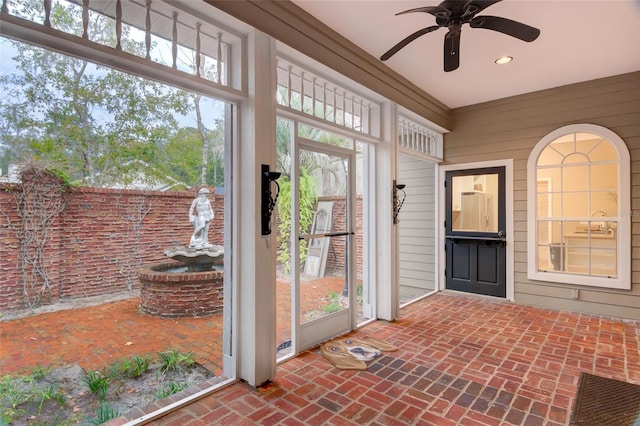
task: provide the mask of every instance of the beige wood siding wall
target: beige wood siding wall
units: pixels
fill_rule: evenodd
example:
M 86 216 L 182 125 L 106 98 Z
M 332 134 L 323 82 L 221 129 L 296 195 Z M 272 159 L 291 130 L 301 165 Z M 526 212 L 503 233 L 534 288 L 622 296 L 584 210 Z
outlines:
M 640 72 L 626 74 L 527 94 L 453 110 L 454 130 L 444 137 L 444 164 L 453 164 L 511 158 L 514 162 L 514 202 L 515 300 L 521 303 L 636 319 L 640 319 L 640 216 L 632 215 L 632 246 L 629 252 L 620 255 L 631 256 L 632 290 L 615 290 L 527 280 L 527 161 L 533 147 L 548 133 L 567 124 L 588 123 L 603 126 L 618 134 L 628 146 L 631 159 L 631 209 L 640 215 Z M 572 299 L 573 289 L 579 289 L 579 300 Z
M 399 215 L 399 281 L 401 288 L 401 293 L 406 292 L 417 295 L 421 295 L 435 289 L 435 164 L 400 154 L 399 159 L 398 183 L 406 185 L 405 191 L 407 196 Z

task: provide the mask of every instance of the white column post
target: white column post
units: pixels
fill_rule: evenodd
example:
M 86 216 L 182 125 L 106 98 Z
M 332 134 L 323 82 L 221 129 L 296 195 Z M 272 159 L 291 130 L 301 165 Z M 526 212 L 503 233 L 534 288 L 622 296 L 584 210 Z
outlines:
M 393 197 L 392 182 L 396 175 L 396 155 L 397 150 L 396 133 L 396 126 L 397 106 L 390 102 L 383 103 L 382 121 L 390 125 L 384 126 L 383 143 L 378 145 L 376 151 L 376 183 L 378 196 L 376 198 L 377 223 L 376 227 L 377 267 L 377 318 L 390 321 L 395 320 L 399 313 L 397 226 L 393 224 Z
M 274 97 L 276 81 L 275 70 L 275 41 L 257 30 L 248 35 L 247 59 L 248 65 L 248 100 L 240 105 L 239 147 L 238 152 L 239 168 L 236 178 L 240 181 L 238 186 L 239 208 L 237 213 L 238 221 L 239 245 L 235 251 L 235 255 L 242 258 L 242 268 L 238 270 L 239 296 L 237 317 L 238 321 L 238 366 L 239 377 L 251 385 L 258 386 L 275 377 L 276 365 L 276 324 L 275 265 L 276 250 L 275 233 L 267 236 L 261 236 L 261 164 L 269 164 L 271 169 L 275 170 L 275 101 Z

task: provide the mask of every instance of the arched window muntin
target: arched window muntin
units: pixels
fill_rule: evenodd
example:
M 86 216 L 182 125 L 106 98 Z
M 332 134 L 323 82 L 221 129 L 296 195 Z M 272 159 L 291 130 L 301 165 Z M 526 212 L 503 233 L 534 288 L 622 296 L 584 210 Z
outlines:
M 630 158 L 627 146 L 619 136 L 610 130 L 600 126 L 589 124 L 574 124 L 557 129 L 541 139 L 531 152 L 527 167 L 528 231 L 527 255 L 529 279 L 608 288 L 630 289 L 630 219 L 633 213 L 630 209 Z

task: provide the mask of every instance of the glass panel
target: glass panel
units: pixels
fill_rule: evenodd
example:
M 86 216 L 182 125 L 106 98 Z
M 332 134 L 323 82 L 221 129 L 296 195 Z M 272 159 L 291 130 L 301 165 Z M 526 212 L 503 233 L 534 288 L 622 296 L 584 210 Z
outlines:
M 452 230 L 456 231 L 477 232 L 497 232 L 498 222 L 498 174 L 486 174 L 488 175 L 454 176 L 452 179 L 452 195 L 453 199 L 452 206 L 453 210 L 452 219 Z
M 562 168 L 562 191 L 587 191 L 589 188 L 589 166 L 567 166 Z
M 617 262 L 615 249 L 611 249 L 591 248 L 590 254 L 591 266 L 591 274 L 596 275 L 601 275 L 615 277 L 617 274 L 616 268 Z
M 334 237 L 316 238 L 311 241 L 301 276 L 300 287 L 300 323 L 302 324 L 348 308 L 348 297 L 346 258 L 345 248 L 347 240 L 346 236 Z M 323 267 L 321 253 L 327 253 L 332 252 Z
M 187 92 L 171 84 L 131 75 L 26 44 L 1 39 L 0 49 L 14 45 L 28 61 L 13 61 L 13 54 L 1 53 L 4 73 L 0 89 L 2 95 L 3 112 L 21 110 L 21 115 L 4 122 L 3 135 L 12 139 L 15 149 L 7 159 L 21 163 L 33 162 L 33 157 L 47 158 L 47 164 L 80 185 L 99 189 L 67 193 L 71 197 L 83 196 L 81 201 L 70 198 L 66 210 L 79 219 L 74 224 L 60 223 L 56 230 L 62 243 L 55 248 L 75 274 L 66 274 L 64 282 L 56 282 L 51 294 L 26 294 L 16 287 L 15 300 L 10 284 L 19 282 L 12 270 L 2 269 L 3 295 L 29 306 L 33 296 L 50 303 L 51 313 L 34 310 L 20 322 L 47 324 L 49 337 L 59 343 L 72 335 L 80 338 L 67 344 L 44 345 L 38 340 L 2 338 L 2 350 L 12 354 L 30 353 L 29 357 L 2 358 L 3 375 L 27 371 L 55 360 L 57 369 L 80 365 L 88 371 L 114 371 L 112 367 L 129 365 L 134 356 L 152 355 L 154 364 L 159 352 L 176 351 L 176 359 L 194 360 L 193 368 L 185 366 L 181 387 L 222 374 L 223 354 L 231 355 L 228 337 L 232 335 L 232 325 L 224 322 L 224 317 L 233 318 L 229 296 L 232 258 L 229 229 L 233 215 L 228 202 L 233 195 L 225 177 L 232 176 L 230 152 L 224 149 L 230 144 L 225 112 L 233 108 L 217 100 Z M 182 251 L 189 253 L 190 237 L 194 237 L 194 246 L 217 245 L 197 252 L 208 259 L 206 270 L 186 272 L 187 264 L 168 266 L 164 250 L 178 248 L 172 256 L 180 260 Z M 133 403 L 146 405 L 167 389 L 156 388 L 150 396 L 146 388 Z M 85 286 L 91 285 L 92 307 L 67 303 L 70 299 L 83 300 Z M 83 416 L 76 412 L 68 418 L 62 412 L 51 424 L 75 424 Z M 32 123 L 28 138 L 17 137 L 23 133 L 18 117 Z M 49 262 L 47 274 L 61 276 L 58 262 Z M 199 199 L 191 213 L 198 232 L 189 223 L 189 209 L 195 199 Z M 124 388 L 139 393 L 138 386 L 128 380 Z M 196 196 L 203 183 L 209 190 L 208 196 Z M 77 347 L 90 348 L 91 356 L 82 356 Z M 120 336 L 120 343 L 115 345 L 105 336 Z M 149 271 L 143 283 L 139 278 L 142 267 Z M 132 330 L 147 330 L 129 341 Z M 172 275 L 172 286 L 162 286 L 168 275 Z M 139 371 L 153 378 L 154 370 Z M 30 418 L 23 418 L 17 424 L 32 423 Z M 8 324 L 6 329 L 19 330 L 19 326 Z M 8 84 L 27 79 L 30 84 Z M 90 256 L 99 247 L 101 256 Z M 206 284 L 194 285 L 195 277 Z M 95 270 L 100 270 L 100 279 L 95 279 Z M 227 250 L 221 260 L 220 248 Z M 3 321 L 8 312 L 2 307 Z M 184 389 L 185 396 L 195 391 Z
M 575 152 L 574 134 L 570 134 L 558 138 L 553 142 L 549 146 L 558 151 L 562 156 L 566 156 Z
M 332 145 L 351 149 L 355 149 L 355 143 L 354 139 L 342 136 L 313 127 L 302 124 L 298 124 L 298 135 L 303 138 Z
M 563 270 L 564 256 L 564 251 L 562 231 L 562 222 L 558 221 L 538 221 L 538 270 L 545 271 L 559 271 Z
M 306 158 L 310 168 L 301 170 L 299 189 L 302 240 L 300 242 L 301 264 L 300 285 L 300 324 L 305 323 L 348 308 L 348 252 L 347 248 L 348 236 L 322 237 L 326 233 L 346 232 L 349 228 L 347 221 L 348 214 L 347 181 L 347 162 L 345 158 L 310 151 L 300 150 L 300 157 Z M 303 228 L 303 217 L 306 224 Z
M 590 170 L 591 182 L 591 190 L 600 190 L 607 189 L 615 192 L 617 190 L 618 174 L 618 164 L 596 164 L 591 166 Z
M 537 170 L 537 177 L 538 181 L 547 181 L 550 192 L 551 191 L 557 192 L 561 190 L 561 177 L 562 167 L 552 167 L 550 168 L 542 168 Z
M 290 153 L 292 129 L 293 122 L 279 117 L 276 121 L 276 170 L 283 174 L 278 181 L 281 189 L 277 202 L 276 217 L 272 230 L 275 234 L 278 247 L 277 252 L 276 296 L 279 309 L 276 318 L 276 357 L 281 358 L 292 353 L 292 300 L 291 257 L 291 184 L 290 180 L 292 159 Z
M 540 154 L 538 160 L 538 165 L 541 166 L 558 165 L 562 163 L 564 156 L 556 150 L 550 147 L 546 147 Z
M 588 164 L 589 160 L 587 156 L 581 153 L 574 153 L 569 155 L 564 158 L 563 164 Z
M 564 266 L 566 271 L 572 273 L 581 274 L 585 274 L 589 273 L 589 265 L 588 263 L 589 249 L 585 247 L 579 247 L 571 245 L 567 245 L 565 253 L 566 253 L 566 257 Z
M 552 217 L 557 218 L 563 217 L 562 216 L 562 193 L 553 193 L 550 198 L 551 206 L 551 213 Z
M 559 244 L 563 243 L 563 233 L 562 231 L 563 227 L 563 223 L 560 221 L 550 221 L 551 225 L 550 243 L 555 244 Z
M 594 135 L 590 134 L 577 134 L 576 147 L 576 151 L 587 154 L 602 140 L 599 136 Z
M 563 231 L 563 237 L 572 236 L 572 235 L 580 232 L 584 232 L 585 227 L 588 226 L 588 222 L 582 221 L 563 221 L 562 229 Z
M 552 221 L 539 221 L 538 224 L 538 230 L 537 228 L 538 234 L 538 244 L 547 245 L 551 243 L 552 225 Z
M 602 140 L 589 154 L 591 161 L 618 161 L 619 159 L 618 155 L 613 145 L 606 140 Z
M 552 217 L 552 194 L 537 194 L 537 218 L 548 218 Z
M 538 248 L 538 271 L 564 271 L 564 247 L 561 245 L 553 245 L 549 246 L 545 245 L 540 245 Z
M 589 192 L 566 192 L 562 194 L 562 217 L 568 218 L 589 217 L 588 202 Z
M 617 217 L 617 211 L 618 207 L 616 194 L 614 192 L 606 191 L 591 192 L 591 208 L 590 217 Z
M 546 271 L 553 270 L 553 265 L 551 261 L 550 251 L 550 247 L 546 245 L 539 245 L 538 248 L 538 271 Z

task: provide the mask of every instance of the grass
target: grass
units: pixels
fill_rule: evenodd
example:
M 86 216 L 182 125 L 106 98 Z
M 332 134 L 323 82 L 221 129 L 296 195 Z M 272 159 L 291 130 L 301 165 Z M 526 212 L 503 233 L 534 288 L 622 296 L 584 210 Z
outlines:
M 337 312 L 341 309 L 340 302 L 340 293 L 333 291 L 328 292 L 329 303 L 327 304 L 322 307 L 324 313 L 332 313 Z
M 90 370 L 85 372 L 85 376 L 82 381 L 86 384 L 90 391 L 98 397 L 101 402 L 105 399 L 108 390 L 108 386 L 111 379 L 110 373 L 106 375 L 104 371 Z
M 162 364 L 161 371 L 165 372 L 179 368 L 190 367 L 194 365 L 195 361 L 191 352 L 187 353 L 182 353 L 173 349 L 168 351 L 158 353 L 160 360 Z
M 172 382 L 167 383 L 163 389 L 156 394 L 157 399 L 162 399 L 172 395 L 180 391 L 181 391 L 187 387 L 187 383 L 179 383 L 171 381 Z
M 0 425 L 10 424 L 15 420 L 25 415 L 27 411 L 23 408 L 31 404 L 35 404 L 38 410 L 36 414 L 40 415 L 44 404 L 49 401 L 52 401 L 63 407 L 66 403 L 64 395 L 54 384 L 47 383 L 43 384 L 37 382 L 44 377 L 50 372 L 50 367 L 44 367 L 39 364 L 30 373 L 25 376 L 16 376 L 6 375 L 0 378 L 0 421 Z
M 128 359 L 124 359 L 114 365 L 111 374 L 112 377 L 117 375 L 137 379 L 147 372 L 153 359 L 151 355 L 135 355 Z
M 102 402 L 97 413 L 96 417 L 90 420 L 90 424 L 95 425 L 99 425 L 105 423 L 110 420 L 119 417 L 121 414 L 115 409 L 108 404 Z

